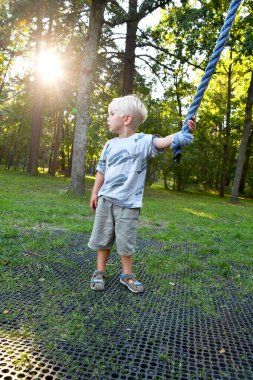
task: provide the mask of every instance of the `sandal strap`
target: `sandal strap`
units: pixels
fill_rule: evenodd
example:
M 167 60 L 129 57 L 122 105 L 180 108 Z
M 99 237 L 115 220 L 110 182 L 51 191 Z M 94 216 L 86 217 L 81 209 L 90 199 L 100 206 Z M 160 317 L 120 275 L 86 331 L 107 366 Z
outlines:
M 93 274 L 94 278 L 96 276 L 100 276 L 105 277 L 106 276 L 106 272 L 100 271 L 95 270 Z
M 121 279 L 125 279 L 127 280 L 132 279 L 133 281 L 132 285 L 134 285 L 138 287 L 139 285 L 140 287 L 144 285 L 139 281 L 136 278 L 135 274 L 126 274 L 122 273 L 120 276 Z
M 131 279 L 135 280 L 136 278 L 137 277 L 133 274 L 126 274 L 122 273 L 121 275 L 120 273 L 120 278 L 125 279 Z
M 104 280 L 106 273 L 107 272 L 99 271 L 95 270 L 90 281 L 91 284 L 102 283 L 104 283 Z
M 98 283 L 102 283 L 100 284 L 104 283 L 104 279 L 102 278 L 92 278 L 90 281 L 90 283 L 94 284 Z

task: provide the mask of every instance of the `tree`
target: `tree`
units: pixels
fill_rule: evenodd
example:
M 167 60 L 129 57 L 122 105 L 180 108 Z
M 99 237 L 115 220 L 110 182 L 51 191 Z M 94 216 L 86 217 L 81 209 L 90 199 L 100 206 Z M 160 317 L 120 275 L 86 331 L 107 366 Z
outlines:
M 96 67 L 97 54 L 104 21 L 104 13 L 106 4 L 110 1 L 106 0 L 92 0 L 91 7 L 89 25 L 83 54 L 77 99 L 77 115 L 74 135 L 72 168 L 71 177 L 71 190 L 78 195 L 83 195 L 85 191 L 85 166 L 87 147 L 87 132 L 90 120 L 90 101 L 93 75 Z M 150 12 L 167 3 L 169 0 L 158 0 L 154 2 L 149 0 L 144 0 L 139 9 L 138 15 L 136 12 L 137 4 L 137 0 L 129 0 L 129 14 L 126 14 L 117 1 L 111 2 L 116 12 L 115 21 L 110 25 L 116 25 L 127 22 L 128 24 L 128 30 L 126 50 L 126 56 L 125 65 L 130 65 L 125 69 L 123 89 L 128 82 L 129 84 L 126 91 L 124 88 L 122 93 L 131 92 L 133 83 L 134 64 L 136 41 L 136 35 L 138 22 Z M 119 14 L 118 9 L 122 10 L 120 17 L 118 17 Z
M 101 35 L 95 62 L 92 71 L 92 83 L 90 87 L 89 128 L 81 132 L 86 136 L 85 157 L 81 166 L 84 171 L 81 175 L 83 181 L 85 171 L 93 173 L 104 142 L 111 137 L 106 127 L 107 107 L 112 98 L 122 95 L 123 82 L 130 84 L 130 89 L 126 93 L 134 91 L 144 98 L 150 116 L 143 127 L 147 133 L 166 135 L 181 128 L 184 111 L 189 103 L 199 81 L 191 72 L 196 69 L 200 78 L 221 27 L 228 4 L 227 0 L 217 2 L 219 9 L 215 8 L 210 0 L 202 0 L 199 7 L 190 2 L 183 6 L 178 2 L 167 2 L 168 6 L 159 25 L 142 30 L 139 25 L 138 17 L 165 3 L 161 1 L 107 0 L 105 16 L 108 21 L 103 22 Z M 224 145 L 228 142 L 226 166 L 224 173 L 224 191 L 229 191 L 227 185 L 233 178 L 235 163 L 243 131 L 247 93 L 252 66 L 252 59 L 246 53 L 252 57 L 252 12 L 247 12 L 246 5 L 252 7 L 251 2 L 245 1 L 233 27 L 228 47 L 224 52 L 200 107 L 198 115 L 198 129 L 195 135 L 194 144 L 184 150 L 184 157 L 178 167 L 173 166 L 171 150 L 149 164 L 150 182 L 162 177 L 166 186 L 182 189 L 190 183 L 194 183 L 204 190 L 219 190 L 224 150 Z M 74 1 L 44 0 L 43 37 L 43 53 L 49 48 L 55 49 L 64 69 L 63 84 L 58 80 L 55 87 L 44 79 L 41 132 L 38 165 L 46 169 L 52 151 L 50 170 L 51 174 L 59 170 L 66 174 L 71 165 L 75 119 L 77 118 L 76 96 L 84 43 L 87 33 L 91 1 Z M 8 168 L 26 168 L 29 137 L 31 130 L 31 111 L 34 92 L 32 88 L 34 75 L 31 66 L 24 77 L 15 64 L 33 56 L 35 44 L 36 22 L 34 5 L 38 4 L 38 0 L 21 0 L 17 2 L 3 2 L 7 7 L 0 10 L 0 86 L 1 90 L 0 121 L 0 163 Z M 249 136 L 242 179 L 243 189 L 252 188 L 252 150 Z M 140 70 L 142 61 L 149 67 L 164 86 L 164 99 L 152 99 L 153 77 L 148 77 Z M 127 36 L 131 36 L 127 25 L 137 23 L 136 33 L 132 33 L 128 51 L 133 59 L 125 61 L 127 48 L 126 35 L 118 33 L 112 26 L 125 23 Z M 232 62 L 231 103 L 228 108 L 228 76 L 230 63 Z M 233 62 L 228 58 L 232 47 Z M 157 56 L 154 50 L 147 50 L 146 46 L 157 50 Z M 116 44 L 119 37 L 124 44 Z M 128 73 L 123 81 L 123 71 Z M 17 55 L 23 57 L 16 60 Z
M 78 195 L 83 195 L 85 191 L 85 168 L 87 144 L 87 131 L 90 120 L 90 100 L 93 75 L 96 68 L 97 53 L 98 49 L 104 21 L 104 13 L 106 4 L 108 0 L 92 0 L 88 30 L 83 53 L 77 98 L 77 114 L 74 135 L 71 180 L 71 190 Z
M 147 0 L 143 0 L 138 9 L 138 0 L 129 0 L 129 5 L 128 14 L 123 10 L 121 10 L 121 18 L 118 19 L 118 21 L 114 21 L 115 24 L 126 22 L 127 26 L 126 38 L 124 55 L 123 60 L 123 75 L 122 94 L 125 95 L 132 93 L 134 84 L 135 62 L 136 56 L 135 52 L 137 45 L 137 36 L 138 26 L 141 20 L 158 8 L 163 7 L 167 4 L 171 2 L 171 0 L 157 0 L 153 1 Z
M 247 173 L 249 167 L 251 152 L 251 146 L 253 138 L 253 130 L 252 128 L 248 141 L 246 150 L 244 163 L 242 172 L 240 184 L 239 189 L 239 193 L 243 194 L 245 189 Z
M 164 45 L 172 46 L 172 52 L 177 59 L 184 63 L 194 63 L 194 59 L 199 61 L 203 59 L 202 66 L 206 65 L 207 59 L 210 54 L 218 33 L 223 23 L 223 12 L 227 10 L 227 1 L 219 2 L 218 7 L 213 7 L 213 2 L 203 0 L 200 7 L 193 6 L 189 2 L 183 10 L 179 7 L 169 8 L 159 25 L 153 32 L 154 41 L 159 41 L 160 54 L 158 55 L 159 61 L 162 57 L 162 54 L 165 49 Z M 215 161 L 217 161 L 216 167 L 220 168 L 221 172 L 219 184 L 220 195 L 224 196 L 225 185 L 229 184 L 233 167 L 231 163 L 234 155 L 236 142 L 234 142 L 236 127 L 238 130 L 234 114 L 238 115 L 237 107 L 239 102 L 234 100 L 234 94 L 236 90 L 235 81 L 233 77 L 235 62 L 228 58 L 222 59 L 212 80 L 215 81 L 219 76 L 219 71 L 223 73 L 227 78 L 226 89 L 226 96 L 223 88 L 219 95 L 222 100 L 218 105 L 222 119 L 217 126 L 220 138 L 216 147 L 216 154 Z M 244 28 L 240 27 L 240 34 L 237 30 L 239 27 L 235 24 L 227 44 L 234 59 L 240 55 L 240 46 L 246 37 L 250 35 L 249 31 Z M 173 67 L 173 59 L 172 54 L 166 53 L 167 57 L 171 59 L 168 64 L 169 67 Z M 242 10 L 241 17 L 242 18 L 249 14 L 246 9 L 245 14 Z M 219 155 L 223 164 L 221 166 L 218 160 Z M 202 157 L 207 151 L 199 152 Z M 242 35 L 242 31 L 245 31 L 245 36 Z M 205 97 L 210 96 L 210 91 Z M 221 144 L 222 142 L 222 152 L 220 148 Z M 203 110 L 199 109 L 199 114 Z
M 32 117 L 32 123 L 30 143 L 29 154 L 29 158 L 27 172 L 31 175 L 36 175 L 38 172 L 38 167 L 39 151 L 40 141 L 42 122 L 42 107 L 43 91 L 38 71 L 39 59 L 42 47 L 43 20 L 44 14 L 44 0 L 38 0 L 36 6 L 37 4 L 37 28 L 35 38 L 35 69 L 34 92 L 33 98 Z
M 20 25 L 24 24 L 29 26 L 29 33 L 26 33 L 26 51 L 31 53 L 31 45 L 35 44 L 35 65 L 33 86 L 32 91 L 33 95 L 32 112 L 32 119 L 28 166 L 27 170 L 30 175 L 37 174 L 38 161 L 40 157 L 39 147 L 40 147 L 44 115 L 44 111 L 47 106 L 44 101 L 46 97 L 43 96 L 48 89 L 43 85 L 38 68 L 41 53 L 46 53 L 52 47 L 60 49 L 65 49 L 67 39 L 73 35 L 73 30 L 77 30 L 77 26 L 82 33 L 84 28 L 75 20 L 82 14 L 81 22 L 84 26 L 84 12 L 86 8 L 86 1 L 78 5 L 76 1 L 60 2 L 57 0 L 24 0 L 17 2 L 9 2 L 8 22 L 10 20 L 18 32 L 22 32 Z M 36 17 L 36 22 L 33 21 Z
M 64 115 L 63 114 L 63 109 L 60 109 L 57 114 L 56 118 L 56 122 L 54 135 L 52 147 L 52 153 L 50 162 L 49 167 L 49 173 L 53 176 L 55 176 L 57 170 L 58 162 L 59 150 L 62 136 L 63 122 Z
M 243 133 L 238 155 L 231 197 L 231 202 L 237 204 L 239 192 L 243 192 L 245 184 L 246 174 L 249 165 L 250 151 L 253 133 L 252 124 L 252 115 L 253 93 L 253 78 L 252 65 L 253 45 L 252 34 L 253 30 L 252 26 L 253 16 L 253 7 L 252 2 L 246 2 L 245 4 L 246 10 L 246 17 L 241 18 L 237 28 L 237 32 L 240 42 L 239 46 L 241 55 L 240 56 L 241 62 L 243 56 L 245 63 L 244 70 L 251 72 L 251 78 L 247 93 L 247 97 L 245 111 L 245 116 Z
M 122 94 L 125 95 L 132 93 L 134 80 L 135 60 L 136 38 L 137 33 L 138 23 L 137 10 L 137 6 L 138 0 L 129 0 L 129 10 L 127 24 L 127 28 L 125 48 L 124 58 L 123 75 L 123 79 Z
M 238 203 L 238 196 L 240 183 L 242 176 L 243 167 L 245 160 L 246 151 L 249 138 L 252 131 L 252 118 L 253 96 L 253 71 L 251 74 L 251 79 L 250 84 L 248 89 L 248 93 L 245 112 L 245 121 L 242 139 L 239 150 L 236 168 L 234 179 L 233 187 L 231 197 L 231 203 Z
M 46 157 L 43 145 L 48 138 L 53 137 L 51 125 L 55 114 L 56 100 L 62 94 L 67 101 L 62 111 L 69 110 L 69 103 L 73 98 L 73 94 L 76 90 L 76 75 L 79 71 L 80 61 L 79 55 L 81 39 L 86 31 L 86 1 L 78 2 L 74 1 L 62 2 L 55 0 L 45 1 L 31 0 L 23 0 L 16 2 L 5 2 L 6 8 L 0 7 L 0 29 L 1 33 L 0 44 L 0 87 L 2 91 L 0 111 L 1 116 L 9 121 L 12 119 L 8 115 L 8 106 L 11 111 L 14 107 L 17 94 L 22 94 L 25 112 L 30 112 L 26 108 L 26 104 L 35 111 L 33 121 L 29 127 L 33 126 L 33 132 L 26 136 L 31 146 L 30 152 L 33 158 L 29 160 L 29 170 L 33 165 L 33 174 L 37 173 L 38 161 L 41 157 L 41 152 Z M 39 21 L 37 16 L 42 16 L 37 13 L 43 13 L 43 19 L 39 28 L 43 31 L 43 42 L 42 36 L 39 44 L 43 55 L 47 54 L 49 49 L 54 50 L 61 61 L 61 68 L 65 75 L 63 79 L 64 85 L 55 81 L 50 82 L 43 80 L 46 85 L 42 86 L 41 73 L 37 76 L 32 67 L 28 67 L 25 76 L 21 69 L 24 61 L 29 61 L 34 54 L 35 43 L 39 31 L 36 25 Z M 6 122 L 0 121 L 0 133 L 3 137 L 9 133 L 4 126 Z M 25 160 L 27 166 L 27 149 L 23 150 L 22 165 Z M 7 68 L 11 66 L 14 60 L 14 70 L 7 73 Z M 27 126 L 22 123 L 22 130 L 27 130 Z M 12 150 L 4 147 L 4 152 Z M 43 12 L 39 8 L 43 4 Z M 50 62 L 47 68 L 50 72 Z M 40 97 L 43 93 L 43 103 Z M 13 149 L 15 155 L 18 149 Z M 67 97 L 65 90 L 68 86 Z M 53 89 L 52 82 L 56 83 Z M 30 99 L 32 93 L 32 106 Z M 70 137 L 72 145 L 72 134 Z M 17 59 L 20 55 L 21 59 Z
M 230 148 L 231 126 L 231 107 L 232 109 L 231 101 L 233 89 L 232 84 L 232 78 L 233 72 L 232 68 L 233 66 L 232 61 L 233 55 L 232 57 L 232 52 L 230 49 L 230 61 L 228 65 L 227 74 L 227 86 L 226 109 L 225 124 L 224 133 L 223 154 L 222 161 L 220 181 L 219 196 L 224 197 L 225 193 L 225 187 L 226 179 L 228 171 L 228 167 Z

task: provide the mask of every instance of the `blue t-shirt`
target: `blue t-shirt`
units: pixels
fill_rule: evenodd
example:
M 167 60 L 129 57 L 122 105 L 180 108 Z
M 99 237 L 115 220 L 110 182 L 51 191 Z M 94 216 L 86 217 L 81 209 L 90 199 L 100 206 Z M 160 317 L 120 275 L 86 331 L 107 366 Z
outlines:
M 98 196 L 102 196 L 108 199 L 112 202 L 122 207 L 131 208 L 137 208 L 142 207 L 142 203 L 147 167 L 147 161 L 148 157 L 155 157 L 165 150 L 158 150 L 155 146 L 155 140 L 157 136 L 149 134 L 140 133 L 136 133 L 128 138 L 115 138 L 107 142 L 104 147 L 99 161 L 96 170 L 100 172 L 104 175 L 104 182 L 99 191 Z

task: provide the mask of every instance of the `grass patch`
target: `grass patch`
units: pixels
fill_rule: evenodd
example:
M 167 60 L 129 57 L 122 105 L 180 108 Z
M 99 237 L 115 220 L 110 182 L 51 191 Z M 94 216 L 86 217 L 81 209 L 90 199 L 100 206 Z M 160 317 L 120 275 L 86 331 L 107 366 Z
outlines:
M 84 232 L 82 231 L 90 232 L 92 228 L 92 214 L 88 207 L 89 203 L 89 190 L 85 196 L 80 199 L 69 195 L 69 179 L 61 177 L 55 178 L 44 175 L 33 177 L 16 173 L 0 171 L 0 180 L 5 185 L 1 187 L 0 210 L 1 220 L 5 221 L 4 230 L 1 226 L 2 233 L 6 234 L 11 234 L 18 230 L 26 229 L 33 229 L 39 231 L 59 228 L 73 231 Z M 86 187 L 90 189 L 92 181 L 87 179 Z
M 243 200 L 236 206 L 228 204 L 228 198 L 220 198 L 216 195 L 190 192 L 178 192 L 170 191 L 159 188 L 149 188 L 145 190 L 144 206 L 141 212 L 138 234 L 145 239 L 158 239 L 164 243 L 164 248 L 173 253 L 173 246 L 179 246 L 180 255 L 147 255 L 146 259 L 143 264 L 148 272 L 159 274 L 181 271 L 187 268 L 193 269 L 197 272 L 211 268 L 222 277 L 231 278 L 244 288 L 251 291 L 253 287 L 252 273 L 253 257 L 252 240 L 253 200 Z M 23 174 L 4 171 L 0 171 L 0 179 L 3 184 L 0 193 L 0 212 L 2 223 L 0 229 L 1 255 L 0 264 L 5 265 L 9 263 L 13 265 L 22 264 L 29 259 L 43 255 L 43 260 L 54 260 L 50 254 L 56 249 L 62 250 L 68 246 L 70 233 L 90 233 L 92 229 L 94 214 L 89 208 L 89 198 L 94 179 L 89 176 L 86 180 L 86 195 L 80 199 L 69 195 L 69 179 L 62 177 L 54 178 L 47 175 L 32 177 Z M 193 253 L 187 253 L 181 248 L 185 242 L 193 242 L 197 248 Z M 243 267 L 242 273 L 237 273 L 235 267 Z

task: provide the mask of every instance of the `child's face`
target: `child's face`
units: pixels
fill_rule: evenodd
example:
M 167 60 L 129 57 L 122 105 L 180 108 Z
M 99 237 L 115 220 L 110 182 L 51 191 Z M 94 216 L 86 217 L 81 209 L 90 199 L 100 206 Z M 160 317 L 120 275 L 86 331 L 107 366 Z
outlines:
M 116 113 L 112 112 L 114 111 L 109 111 L 109 115 L 107 119 L 108 127 L 108 128 L 111 133 L 115 133 L 117 134 L 121 132 L 124 126 L 124 124 L 125 116 L 121 116 Z

